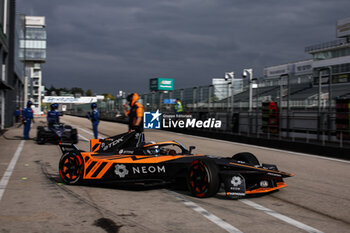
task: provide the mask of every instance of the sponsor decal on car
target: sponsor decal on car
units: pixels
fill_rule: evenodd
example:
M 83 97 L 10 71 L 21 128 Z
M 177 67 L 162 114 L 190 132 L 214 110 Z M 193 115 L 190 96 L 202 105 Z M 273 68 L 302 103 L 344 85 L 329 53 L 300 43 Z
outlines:
M 134 175 L 137 174 L 157 174 L 166 173 L 166 169 L 164 165 L 160 166 L 159 165 L 143 166 L 133 166 L 128 170 L 124 164 L 118 164 L 116 165 L 115 166 L 115 171 L 114 169 L 115 174 L 121 178 L 123 178 L 129 175 L 129 171 Z
M 244 177 L 238 174 L 234 174 L 236 175 L 228 176 L 227 176 L 224 183 L 225 187 L 225 191 L 227 196 L 244 196 L 246 188 L 245 181 Z
M 275 176 L 280 177 L 282 177 L 282 175 L 275 173 L 267 173 L 267 175 Z
M 114 169 L 115 174 L 119 176 L 120 178 L 124 178 L 125 176 L 129 174 L 129 171 L 127 170 L 125 165 L 121 164 L 117 164 L 115 167 L 115 171 Z
M 164 164 L 163 166 L 158 166 L 158 165 L 156 166 L 142 166 L 132 167 L 133 174 L 147 174 L 160 173 L 164 173 L 166 172 Z
M 123 142 L 123 139 L 121 138 L 119 139 L 118 139 L 110 143 L 108 143 L 102 142 L 101 147 L 103 150 L 103 151 L 107 150 L 120 143 L 121 142 Z
M 236 187 L 242 184 L 242 179 L 238 176 L 233 176 L 231 180 L 231 184 Z

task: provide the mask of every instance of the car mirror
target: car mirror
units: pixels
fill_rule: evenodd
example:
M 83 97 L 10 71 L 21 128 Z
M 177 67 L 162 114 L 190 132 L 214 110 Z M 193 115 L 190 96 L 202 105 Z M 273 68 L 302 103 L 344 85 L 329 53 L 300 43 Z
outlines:
M 192 150 L 193 150 L 197 147 L 194 146 L 190 146 L 189 149 L 189 154 L 191 154 Z

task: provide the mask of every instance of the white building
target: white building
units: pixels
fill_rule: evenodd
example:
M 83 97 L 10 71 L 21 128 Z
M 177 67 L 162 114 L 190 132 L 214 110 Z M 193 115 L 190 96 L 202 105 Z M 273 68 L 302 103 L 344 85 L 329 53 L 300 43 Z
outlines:
M 26 104 L 28 100 L 32 100 L 34 104 L 36 113 L 41 111 L 42 87 L 42 71 L 41 66 L 46 60 L 46 38 L 45 17 L 33 16 L 25 16 L 25 36 L 23 40 L 21 40 L 20 47 L 23 55 L 23 59 L 25 63 L 25 85 L 24 104 Z

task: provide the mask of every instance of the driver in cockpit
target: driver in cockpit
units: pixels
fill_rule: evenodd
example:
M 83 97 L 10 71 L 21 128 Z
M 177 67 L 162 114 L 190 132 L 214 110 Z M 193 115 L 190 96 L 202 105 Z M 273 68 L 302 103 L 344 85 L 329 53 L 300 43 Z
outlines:
M 58 104 L 56 103 L 52 103 L 50 107 L 51 109 L 52 110 L 48 111 L 47 116 L 47 120 L 49 129 L 53 129 L 55 124 L 59 124 L 59 112 L 57 111 L 58 107 Z

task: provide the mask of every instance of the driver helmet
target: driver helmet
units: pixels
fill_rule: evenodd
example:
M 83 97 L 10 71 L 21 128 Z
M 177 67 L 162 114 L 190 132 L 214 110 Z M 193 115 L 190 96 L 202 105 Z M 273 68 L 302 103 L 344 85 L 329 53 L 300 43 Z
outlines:
M 91 109 L 97 108 L 97 104 L 96 103 L 92 103 L 91 105 Z
M 155 156 L 161 155 L 160 154 L 160 149 L 158 145 L 154 146 L 154 152 Z
M 51 106 L 51 110 L 54 110 L 58 108 L 58 104 L 56 103 L 52 103 L 54 104 L 51 104 L 50 108 Z
M 135 105 L 136 101 L 139 99 L 139 95 L 136 93 L 132 93 L 127 96 L 127 100 L 129 103 L 129 104 L 131 107 Z

